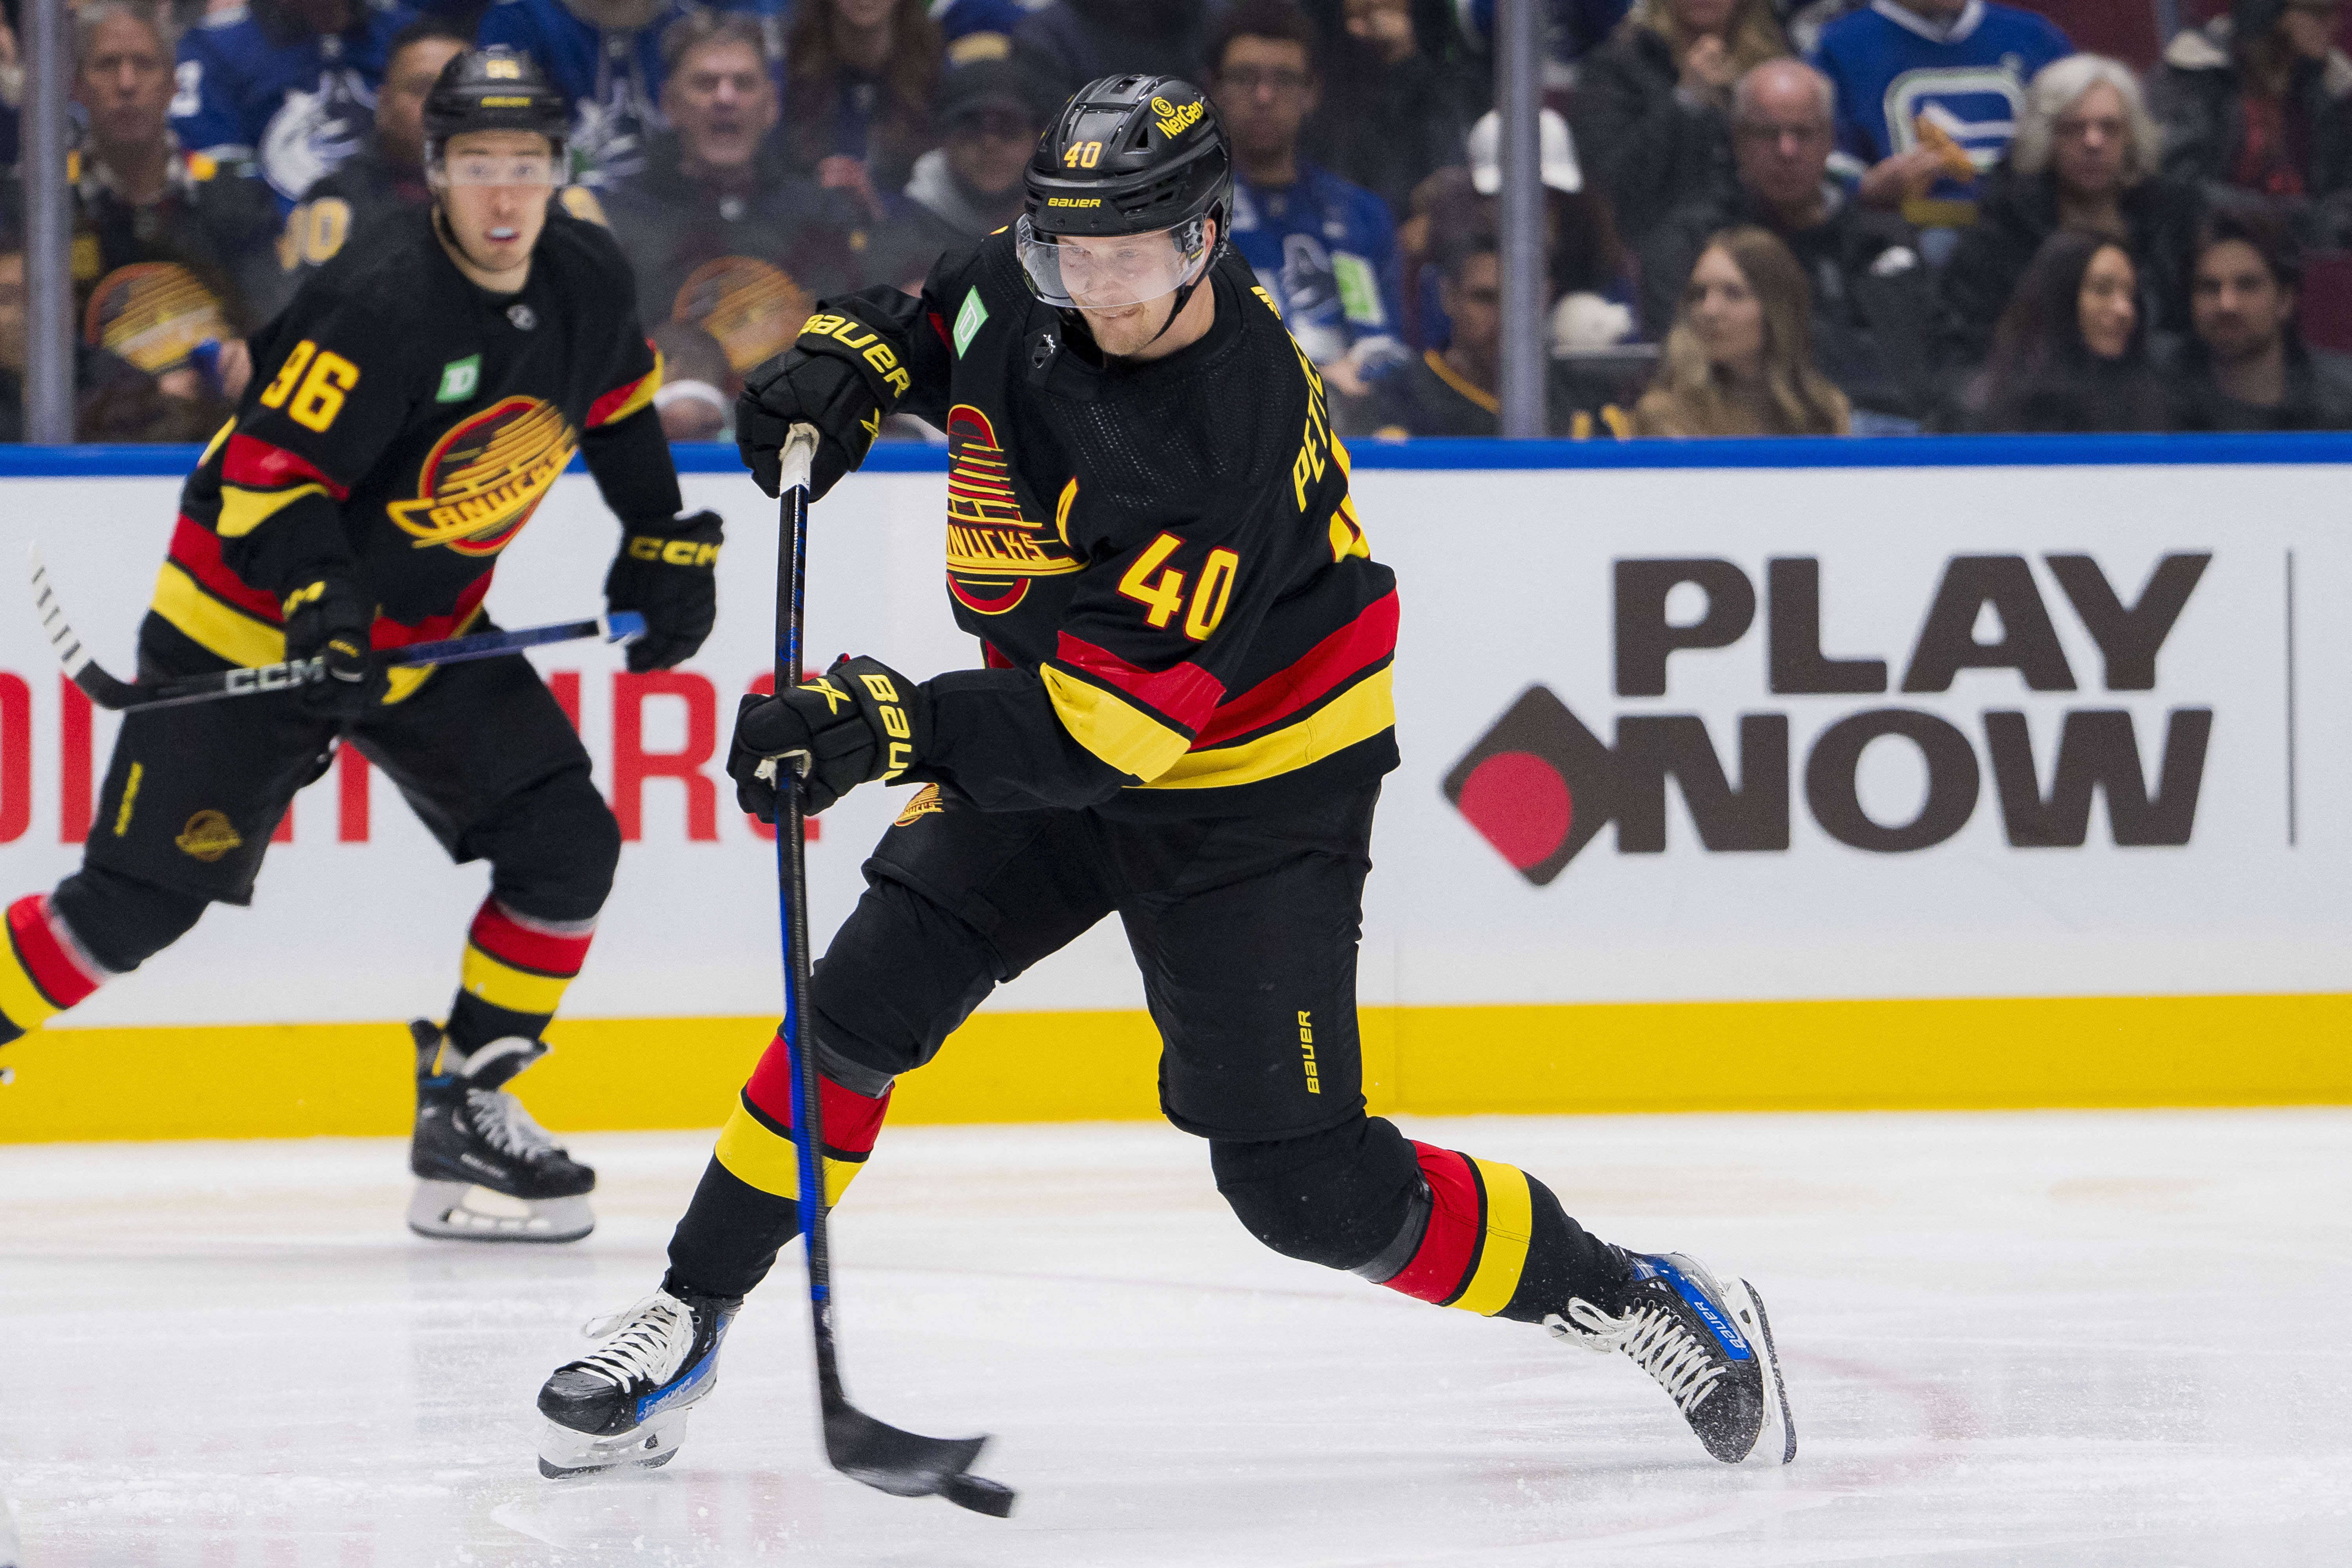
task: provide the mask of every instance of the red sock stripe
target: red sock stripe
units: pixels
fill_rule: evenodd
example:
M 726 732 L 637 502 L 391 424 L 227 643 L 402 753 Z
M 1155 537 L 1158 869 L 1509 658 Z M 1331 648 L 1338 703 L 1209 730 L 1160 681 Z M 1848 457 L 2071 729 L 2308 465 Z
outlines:
M 5 916 L 16 952 L 39 990 L 60 1008 L 71 1008 L 94 993 L 99 984 L 65 948 L 52 929 L 47 895 L 29 895 L 10 905 Z
M 1386 1287 L 1427 1302 L 1442 1304 L 1460 1294 L 1476 1264 L 1483 1226 L 1483 1189 L 1473 1163 L 1461 1153 L 1417 1142 L 1413 1146 L 1431 1193 L 1432 1207 L 1423 1240 L 1412 1260 Z
M 579 973 L 593 941 L 593 931 L 575 935 L 553 932 L 526 926 L 506 912 L 494 899 L 487 899 L 480 908 L 469 931 L 469 941 L 484 952 L 504 963 L 556 978 L 572 978 Z
M 887 1112 L 890 1089 L 878 1098 L 867 1098 L 819 1075 L 824 1142 L 827 1150 L 859 1157 L 871 1152 Z M 793 1068 L 790 1048 L 779 1036 L 768 1047 L 747 1084 L 744 1093 L 752 1106 L 781 1127 L 791 1128 Z

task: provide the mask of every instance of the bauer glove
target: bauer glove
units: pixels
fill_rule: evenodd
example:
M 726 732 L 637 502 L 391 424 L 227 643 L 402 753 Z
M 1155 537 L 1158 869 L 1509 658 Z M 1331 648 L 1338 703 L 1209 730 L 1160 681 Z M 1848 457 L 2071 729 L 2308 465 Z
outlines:
M 780 453 L 794 423 L 808 422 L 819 435 L 811 476 L 811 500 L 821 499 L 845 473 L 862 465 L 885 420 L 911 384 L 895 350 L 877 332 L 855 318 L 822 310 L 807 321 L 795 347 L 751 370 L 738 401 L 736 428 L 740 454 L 765 495 L 777 497 L 782 483 Z
M 627 533 L 604 585 L 608 611 L 636 611 L 645 616 L 647 629 L 627 647 L 627 668 L 634 674 L 670 668 L 695 655 L 714 626 L 716 611 L 715 566 L 721 546 L 722 522 L 718 514 L 706 510 L 677 520 L 667 533 Z
M 828 671 L 778 697 L 746 695 L 741 700 L 728 763 L 729 774 L 737 781 L 740 807 L 765 822 L 776 819 L 779 784 L 798 773 L 805 779 L 807 813 L 819 814 L 860 783 L 897 779 L 923 755 L 929 735 L 929 695 L 924 689 L 870 658 L 839 659 Z M 761 763 L 774 761 L 770 777 L 761 777 Z
M 290 590 L 282 602 L 286 654 L 288 661 L 321 660 L 324 679 L 306 682 L 294 691 L 298 704 L 315 717 L 340 724 L 352 723 L 380 701 L 390 682 L 384 668 L 373 656 L 370 639 L 374 608 L 348 576 L 323 574 Z

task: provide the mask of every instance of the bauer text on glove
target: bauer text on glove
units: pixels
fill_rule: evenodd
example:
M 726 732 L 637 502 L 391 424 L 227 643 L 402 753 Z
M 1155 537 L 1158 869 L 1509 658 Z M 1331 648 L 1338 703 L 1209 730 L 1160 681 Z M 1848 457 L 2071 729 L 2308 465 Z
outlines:
M 775 820 L 779 775 L 804 773 L 808 813 L 820 813 L 858 784 L 897 779 L 922 758 L 929 735 L 929 696 L 922 687 L 870 658 L 843 658 L 825 673 L 779 697 L 746 696 L 741 702 L 728 763 L 741 808 L 763 821 Z M 768 778 L 760 775 L 762 763 L 776 763 Z
M 781 486 L 781 451 L 794 423 L 808 423 L 818 432 L 818 447 L 812 465 L 811 498 L 820 500 L 845 473 L 861 466 L 883 423 L 912 384 L 897 351 L 877 332 L 853 316 L 822 310 L 808 319 L 794 347 L 755 368 L 747 377 L 737 408 L 737 439 L 740 455 L 764 493 L 776 497 Z
M 723 528 L 718 513 L 702 511 L 679 519 L 665 532 L 628 531 L 608 574 L 604 591 L 609 611 L 638 611 L 646 618 L 646 632 L 628 647 L 627 668 L 636 673 L 671 668 L 697 653 L 716 622 L 716 570 Z

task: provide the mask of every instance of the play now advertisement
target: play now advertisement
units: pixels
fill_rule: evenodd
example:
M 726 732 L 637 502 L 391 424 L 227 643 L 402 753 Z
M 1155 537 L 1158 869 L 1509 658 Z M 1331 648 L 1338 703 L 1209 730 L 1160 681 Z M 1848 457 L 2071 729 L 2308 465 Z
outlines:
M 1375 555 L 1397 570 L 1404 615 L 1395 678 L 1403 764 L 1382 793 L 1360 973 L 1365 1002 L 1411 1004 L 2328 992 L 2351 991 L 2352 549 L 2343 535 L 2339 467 L 2223 467 L 1533 471 L 1358 469 L 1357 500 Z M 605 1017 L 761 1014 L 778 1005 L 773 841 L 735 807 L 722 757 L 736 703 L 772 667 L 777 510 L 744 479 L 694 475 L 686 499 L 726 516 L 719 631 L 680 670 L 630 677 L 616 649 L 579 642 L 531 656 L 580 727 L 627 840 L 617 884 L 568 1013 Z M 384 778 L 347 752 L 281 824 L 250 909 L 216 909 L 184 941 L 58 1025 L 363 1021 L 429 1012 L 445 1003 L 487 868 L 451 866 Z M 867 652 L 916 677 L 979 662 L 946 608 L 944 476 L 856 476 L 814 510 L 807 642 L 813 663 Z M 29 607 L 0 597 L 0 899 L 47 886 L 76 868 L 117 721 L 63 685 Z M 0 548 L 18 563 L 37 540 L 69 621 L 107 667 L 125 678 L 175 510 L 177 482 L 149 478 L 0 480 Z M 500 563 L 488 609 L 509 627 L 593 615 L 618 531 L 586 478 L 564 478 Z M 990 1005 L 1034 1010 L 1142 1005 L 1115 921 L 1001 991 Z M 823 817 L 808 850 L 818 946 L 858 896 L 860 862 L 908 794 L 868 787 Z

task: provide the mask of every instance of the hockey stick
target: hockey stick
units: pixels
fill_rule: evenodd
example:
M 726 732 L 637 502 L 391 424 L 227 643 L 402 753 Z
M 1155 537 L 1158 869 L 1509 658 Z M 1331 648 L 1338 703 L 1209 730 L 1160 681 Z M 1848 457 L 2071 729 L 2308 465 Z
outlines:
M 67 621 L 37 545 L 31 551 L 31 583 L 37 613 L 66 674 L 96 705 L 111 711 L 163 708 L 291 689 L 326 678 L 322 659 L 294 660 L 194 676 L 151 686 L 124 682 L 100 667 Z M 403 668 L 451 663 L 498 656 L 533 647 L 593 637 L 618 643 L 643 634 L 645 623 L 637 612 L 617 612 L 591 619 L 468 636 L 414 645 L 385 654 L 386 665 Z
M 794 1066 L 792 1094 L 800 1227 L 804 1238 L 823 1433 L 828 1460 L 841 1473 L 895 1496 L 941 1496 L 961 1507 L 997 1517 L 1010 1516 L 1016 1494 L 1010 1489 L 968 1472 L 988 1438 L 941 1439 L 919 1436 L 887 1425 L 849 1405 L 839 1373 L 833 1325 L 826 1205 L 822 1201 L 822 1110 L 818 1069 L 804 1025 L 811 969 L 806 909 L 803 756 L 794 767 L 778 768 L 779 805 L 776 837 L 784 948 L 785 1005 L 782 1030 Z M 813 426 L 796 424 L 782 454 L 782 532 L 777 585 L 775 690 L 782 694 L 800 685 L 803 672 L 802 637 L 811 466 L 817 438 Z

